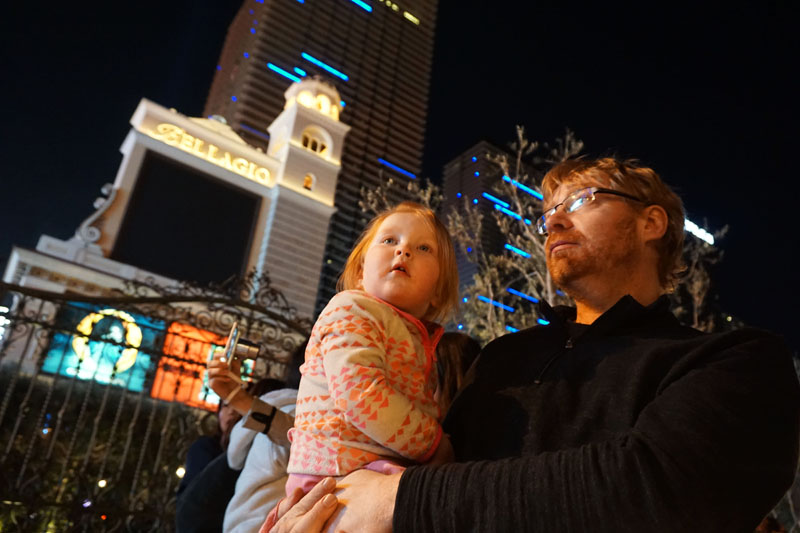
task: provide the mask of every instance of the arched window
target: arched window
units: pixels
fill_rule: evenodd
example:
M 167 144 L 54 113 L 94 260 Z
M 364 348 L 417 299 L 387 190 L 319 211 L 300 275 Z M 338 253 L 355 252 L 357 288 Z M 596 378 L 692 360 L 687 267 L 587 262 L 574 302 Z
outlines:
M 303 147 L 320 155 L 326 158 L 329 156 L 329 149 L 332 143 L 331 136 L 324 130 L 316 126 L 310 126 L 304 130 L 301 137 L 301 143 Z
M 303 185 L 304 188 L 308 190 L 312 190 L 315 180 L 314 176 L 311 174 L 306 174 L 304 178 Z
M 331 105 L 331 100 L 327 95 L 323 94 L 318 94 L 316 98 L 316 103 L 317 109 L 321 112 L 326 115 L 330 113 Z

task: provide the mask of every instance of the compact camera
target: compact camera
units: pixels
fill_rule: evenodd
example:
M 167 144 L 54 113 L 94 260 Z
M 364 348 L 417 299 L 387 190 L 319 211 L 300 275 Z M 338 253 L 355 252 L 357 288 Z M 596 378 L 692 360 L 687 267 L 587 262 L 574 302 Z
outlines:
M 233 322 L 222 356 L 220 360 L 227 363 L 229 370 L 232 369 L 233 360 L 238 359 L 243 362 L 248 359 L 255 360 L 259 354 L 259 347 L 255 344 L 240 337 L 240 329 L 237 322 Z M 245 382 L 239 377 L 231 372 L 232 377 L 241 383 Z M 240 371 L 245 368 L 245 364 L 241 364 Z

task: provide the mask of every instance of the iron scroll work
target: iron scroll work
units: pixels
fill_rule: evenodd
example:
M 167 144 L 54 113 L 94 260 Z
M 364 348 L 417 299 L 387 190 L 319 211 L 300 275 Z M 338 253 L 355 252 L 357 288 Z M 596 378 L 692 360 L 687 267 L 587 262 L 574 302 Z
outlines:
M 283 378 L 290 353 L 309 335 L 312 321 L 299 315 L 266 275 L 251 275 L 204 287 L 190 282 L 163 288 L 152 280 L 126 284 L 122 290 L 98 297 L 53 293 L 0 282 L 0 530 L 47 531 L 172 531 L 180 469 L 192 442 L 217 425 L 207 406 L 188 405 L 177 397 L 181 381 L 202 378 L 202 365 L 190 358 L 190 351 L 199 344 L 193 332 L 201 331 L 216 338 L 225 336 L 234 321 L 239 323 L 243 337 L 261 346 L 255 375 Z M 100 379 L 102 366 L 92 367 L 90 379 L 86 379 L 88 365 L 83 359 L 71 373 L 63 371 L 66 352 L 94 354 L 98 345 L 118 356 L 108 379 Z M 121 373 L 126 353 L 138 352 L 140 359 L 151 362 L 140 379 L 133 374 L 134 366 Z M 110 327 L 81 328 L 89 319 L 65 321 L 64 316 L 96 316 L 94 324 L 111 323 Z M 119 336 L 109 333 L 114 321 L 121 323 Z M 134 329 L 128 317 L 140 317 Z

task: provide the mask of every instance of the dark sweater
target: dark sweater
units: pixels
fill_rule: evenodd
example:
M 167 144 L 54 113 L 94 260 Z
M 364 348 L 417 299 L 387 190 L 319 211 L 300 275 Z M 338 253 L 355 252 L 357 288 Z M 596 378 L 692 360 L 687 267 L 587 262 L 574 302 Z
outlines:
M 396 532 L 454 531 L 617 532 L 751 532 L 792 483 L 797 462 L 800 390 L 790 356 L 783 342 L 769 333 L 748 329 L 708 335 L 680 325 L 668 309 L 666 297 L 646 308 L 626 296 L 574 339 L 570 335 L 568 308 L 542 309 L 552 323 L 499 338 L 486 346 L 475 368 L 475 381 L 455 400 L 444 426 L 451 436 L 459 463 L 437 467 L 411 467 L 402 476 L 396 501 L 393 526 Z

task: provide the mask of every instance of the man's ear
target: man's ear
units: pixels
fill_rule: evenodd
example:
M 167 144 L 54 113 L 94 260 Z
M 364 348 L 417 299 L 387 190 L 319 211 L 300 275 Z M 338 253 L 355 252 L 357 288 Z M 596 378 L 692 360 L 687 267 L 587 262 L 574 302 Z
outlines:
M 668 216 L 664 208 L 658 205 L 648 205 L 642 212 L 640 220 L 642 221 L 642 231 L 645 242 L 657 241 L 663 237 L 667 230 L 668 224 Z

